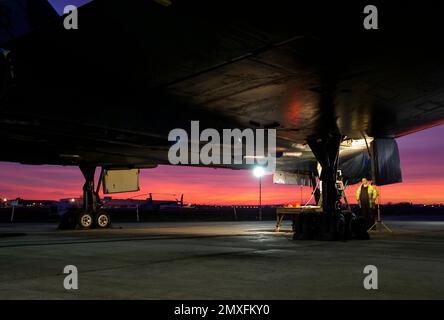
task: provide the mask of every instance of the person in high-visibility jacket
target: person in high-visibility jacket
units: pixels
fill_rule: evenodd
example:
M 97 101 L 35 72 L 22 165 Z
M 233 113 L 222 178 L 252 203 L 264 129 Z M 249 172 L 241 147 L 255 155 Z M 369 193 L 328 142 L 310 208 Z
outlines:
M 361 209 L 361 214 L 365 219 L 367 223 L 367 227 L 370 228 L 373 223 L 373 209 L 375 208 L 375 204 L 378 194 L 377 189 L 372 186 L 366 178 L 362 178 L 361 184 L 358 188 L 356 192 L 356 198 L 359 205 Z

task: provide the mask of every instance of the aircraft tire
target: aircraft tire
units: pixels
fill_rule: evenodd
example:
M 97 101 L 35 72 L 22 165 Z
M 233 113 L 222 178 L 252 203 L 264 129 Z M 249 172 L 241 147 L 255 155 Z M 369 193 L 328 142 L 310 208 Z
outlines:
M 96 214 L 95 224 L 97 228 L 101 229 L 108 228 L 110 225 L 110 218 L 108 214 L 105 211 L 101 210 Z
M 91 213 L 87 212 L 81 212 L 79 216 L 79 225 L 81 229 L 89 229 L 93 227 L 93 223 L 94 221 L 93 216 Z

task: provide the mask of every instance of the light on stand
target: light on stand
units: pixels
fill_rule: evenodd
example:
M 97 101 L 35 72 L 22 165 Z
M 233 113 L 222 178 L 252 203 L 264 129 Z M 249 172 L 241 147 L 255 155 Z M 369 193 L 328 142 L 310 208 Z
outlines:
M 258 178 L 259 178 L 259 220 L 262 221 L 262 212 L 261 195 L 261 183 L 262 177 L 265 173 L 265 171 L 263 167 L 258 166 L 253 169 L 253 175 Z
M 265 171 L 263 167 L 258 166 L 253 169 L 253 173 L 255 177 L 260 178 L 265 174 Z

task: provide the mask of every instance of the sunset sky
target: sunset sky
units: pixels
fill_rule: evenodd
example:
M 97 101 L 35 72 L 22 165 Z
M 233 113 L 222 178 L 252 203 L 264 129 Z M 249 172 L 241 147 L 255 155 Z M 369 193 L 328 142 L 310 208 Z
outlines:
M 217 204 L 258 204 L 258 179 L 254 177 L 250 171 L 169 166 L 160 166 L 155 169 L 141 170 L 141 192 L 114 195 L 115 198 L 126 198 L 139 194 L 146 194 L 152 191 L 154 199 L 175 199 L 171 194 L 184 194 L 184 203 Z M 444 203 L 444 125 L 435 127 L 397 139 L 400 151 L 404 183 L 381 187 L 381 202 L 409 202 L 430 204 L 435 203 Z M 49 166 L 35 166 L 5 163 L 0 163 L 0 196 L 11 199 L 18 197 L 26 199 L 56 199 L 80 196 L 83 179 L 79 169 L 75 167 Z M 300 186 L 282 185 L 273 185 L 271 175 L 263 177 L 263 203 L 274 204 L 292 202 L 301 202 L 301 190 Z M 311 190 L 304 187 L 302 197 L 304 203 L 308 200 Z M 358 186 L 349 186 L 348 191 L 350 201 L 354 198 L 353 194 Z

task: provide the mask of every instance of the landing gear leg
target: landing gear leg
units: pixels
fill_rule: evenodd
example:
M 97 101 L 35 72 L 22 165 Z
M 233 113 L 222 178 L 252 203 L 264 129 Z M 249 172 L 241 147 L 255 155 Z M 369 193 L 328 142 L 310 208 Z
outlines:
M 81 165 L 80 169 L 85 179 L 85 182 L 83 186 L 83 206 L 80 212 L 69 212 L 63 217 L 59 228 L 66 229 L 74 229 L 78 228 L 85 229 L 90 229 L 95 227 L 100 228 L 106 228 L 110 226 L 110 217 L 105 211 L 99 208 L 99 198 L 98 194 L 102 179 L 103 170 L 102 170 L 98 183 L 97 189 L 95 190 L 94 176 L 97 167 L 93 166 Z
M 338 162 L 339 148 L 342 137 L 336 133 L 332 133 L 319 137 L 311 138 L 307 141 L 311 149 L 322 168 L 320 179 L 322 188 L 322 200 L 323 216 L 321 220 L 320 233 L 320 238 L 327 240 L 335 240 L 338 235 L 338 225 L 340 212 L 340 208 L 338 206 L 338 194 L 336 184 L 336 179 Z
M 83 186 L 83 210 L 79 215 L 79 219 L 78 223 L 81 229 L 89 229 L 93 227 L 96 213 L 97 209 L 97 203 L 98 197 L 94 189 L 94 175 L 96 170 L 96 166 L 80 166 L 80 169 L 85 179 L 85 182 Z

